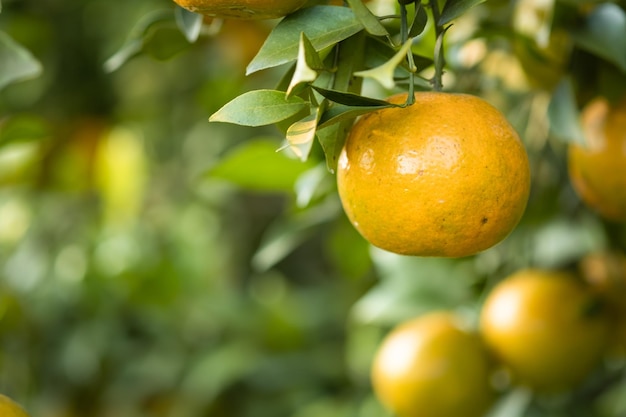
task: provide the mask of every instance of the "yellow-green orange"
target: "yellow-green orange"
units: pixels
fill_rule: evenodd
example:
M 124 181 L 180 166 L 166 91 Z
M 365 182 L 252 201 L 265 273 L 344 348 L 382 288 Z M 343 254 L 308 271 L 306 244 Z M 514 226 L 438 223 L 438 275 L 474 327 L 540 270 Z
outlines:
M 29 417 L 28 415 L 22 407 L 14 401 L 8 397 L 4 395 L 0 394 L 0 416 L 5 417 Z
M 567 272 L 524 269 L 503 280 L 494 287 L 484 302 L 480 318 L 480 330 L 486 343 L 505 367 L 509 369 L 514 381 L 542 392 L 557 392 L 570 389 L 582 381 L 598 364 L 607 346 L 612 326 L 609 314 L 603 308 L 598 297 L 580 280 Z
M 609 220 L 626 222 L 626 98 L 617 105 L 613 106 L 604 98 L 597 98 L 586 105 L 581 114 L 581 122 L 586 141 L 584 146 L 573 144 L 569 146 L 569 156 L 568 163 L 570 179 L 574 188 L 584 203 Z
M 382 342 L 374 358 L 371 375 L 374 391 L 380 402 L 399 417 L 480 417 L 489 407 L 493 398 L 493 392 L 489 384 L 490 370 L 490 361 L 486 350 L 477 336 L 460 328 L 454 315 L 447 312 L 434 312 L 402 323 L 390 332 Z
M 251 19 L 269 19 L 282 17 L 294 12 L 305 4 L 307 0 L 173 0 L 180 6 L 193 12 L 215 17 L 226 18 Z
M 530 189 L 530 172 L 527 154 L 516 132 L 499 110 L 482 99 L 471 95 L 430 92 L 415 93 L 415 103 L 409 106 L 387 108 L 366 114 L 355 123 L 340 154 L 337 175 L 338 189 L 345 212 L 356 229 L 372 244 L 388 251 L 406 255 L 458 257 L 471 255 L 491 247 L 506 237 L 518 223 L 525 209 Z M 393 104 L 405 103 L 407 95 L 401 94 L 388 99 Z

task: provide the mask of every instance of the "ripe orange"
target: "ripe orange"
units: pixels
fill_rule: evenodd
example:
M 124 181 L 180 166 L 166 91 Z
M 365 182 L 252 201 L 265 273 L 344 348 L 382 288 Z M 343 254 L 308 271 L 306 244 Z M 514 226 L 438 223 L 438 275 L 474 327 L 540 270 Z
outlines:
M 525 269 L 514 274 L 496 285 L 485 300 L 480 317 L 480 329 L 485 341 L 505 367 L 509 369 L 515 381 L 542 392 L 556 392 L 569 389 L 581 382 L 599 363 L 607 347 L 612 327 L 611 317 L 600 302 L 599 298 L 580 280 L 566 272 Z
M 5 395 L 0 394 L 0 416 L 5 417 L 29 417 L 28 415 L 21 406 L 8 397 L 4 396 Z
M 390 332 L 382 342 L 374 357 L 371 376 L 374 391 L 381 403 L 399 417 L 481 417 L 489 407 L 493 399 L 493 391 L 489 383 L 491 368 L 490 359 L 478 336 L 461 329 L 454 315 L 448 312 L 433 312 L 402 323 Z
M 605 98 L 596 98 L 587 104 L 581 114 L 581 123 L 586 139 L 586 147 L 575 144 L 569 145 L 569 156 L 568 163 L 570 179 L 574 188 L 582 200 L 590 207 L 607 219 L 617 221 L 626 221 L 626 97 L 617 106 L 612 106 Z
M 180 6 L 191 11 L 205 15 L 223 18 L 254 19 L 269 19 L 282 17 L 294 12 L 305 4 L 307 0 L 173 0 Z
M 340 155 L 337 175 L 338 189 L 345 212 L 358 231 L 372 244 L 388 251 L 406 255 L 460 257 L 474 254 L 495 245 L 507 236 L 518 223 L 525 209 L 530 190 L 530 172 L 527 154 L 516 132 L 499 111 L 480 98 L 468 95 L 432 92 L 415 93 L 415 102 L 412 106 L 388 108 L 366 114 L 355 123 Z M 399 94 L 388 99 L 392 103 L 399 104 L 406 101 L 406 94 Z

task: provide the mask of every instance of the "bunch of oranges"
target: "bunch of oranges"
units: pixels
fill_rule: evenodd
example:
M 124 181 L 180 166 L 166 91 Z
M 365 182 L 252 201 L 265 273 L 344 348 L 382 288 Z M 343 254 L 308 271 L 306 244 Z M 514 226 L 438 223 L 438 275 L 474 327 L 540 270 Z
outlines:
M 371 375 L 374 391 L 381 402 L 399 417 L 442 417 L 463 415 L 469 417 L 483 416 L 500 393 L 517 386 L 524 386 L 541 395 L 559 394 L 577 387 L 599 367 L 603 359 L 616 353 L 611 336 L 618 326 L 624 329 L 625 312 L 621 310 L 621 319 L 616 320 L 617 307 L 606 295 L 615 292 L 605 284 L 613 277 L 601 272 L 600 283 L 573 273 L 553 270 L 523 269 L 498 282 L 490 291 L 482 305 L 477 326 L 463 324 L 455 313 L 448 311 L 431 312 L 400 324 L 384 338 L 374 357 Z M 507 376 L 505 384 L 495 384 L 497 374 Z M 626 262 L 621 267 L 622 279 L 626 273 Z

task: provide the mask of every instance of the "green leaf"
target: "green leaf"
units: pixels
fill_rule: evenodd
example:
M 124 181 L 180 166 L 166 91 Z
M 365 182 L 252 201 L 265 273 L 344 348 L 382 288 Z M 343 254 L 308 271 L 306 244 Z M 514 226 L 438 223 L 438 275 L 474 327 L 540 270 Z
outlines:
M 573 34 L 574 42 L 582 49 L 584 49 L 616 65 L 624 72 L 626 72 L 626 13 L 618 5 L 610 3 L 605 3 L 599 5 L 588 15 L 583 28 L 576 30 Z
M 287 96 L 290 96 L 293 90 L 299 86 L 306 83 L 313 82 L 318 76 L 316 70 L 320 70 L 324 68 L 321 58 L 309 40 L 303 32 L 301 36 L 297 61 L 295 70 L 290 83 L 287 89 Z
M 348 106 L 357 107 L 357 106 L 376 107 L 387 107 L 396 106 L 386 101 L 367 97 L 351 93 L 321 88 L 322 87 L 313 86 L 313 88 L 326 98 L 334 102 Z
M 355 14 L 356 18 L 360 21 L 366 31 L 370 34 L 376 36 L 390 36 L 389 33 L 379 20 L 361 0 L 347 0 L 350 7 Z
M 372 247 L 371 254 L 375 268 L 381 278 L 380 283 L 368 291 L 353 307 L 352 315 L 359 323 L 383 325 L 394 325 L 401 321 L 435 309 L 451 309 L 470 304 L 473 300 L 472 288 L 477 278 L 473 262 L 469 260 L 434 258 L 425 258 L 401 256 Z
M 12 83 L 35 77 L 41 74 L 43 70 L 41 63 L 26 49 L 15 41 L 7 34 L 0 31 L 0 89 Z
M 266 271 L 279 262 L 292 252 L 319 229 L 319 226 L 334 220 L 341 211 L 341 207 L 337 199 L 328 199 L 322 204 L 318 204 L 290 216 L 280 218 L 273 224 L 269 228 L 267 232 L 264 236 L 259 249 L 252 258 L 252 265 L 256 270 L 261 272 Z
M 131 30 L 124 44 L 109 58 L 104 62 L 104 69 L 106 73 L 111 73 L 117 70 L 122 66 L 130 59 L 136 55 L 142 50 L 144 42 L 144 37 L 152 26 L 161 22 L 171 20 L 172 16 L 171 10 L 155 10 L 150 12 L 143 16 Z
M 445 5 L 442 11 L 441 15 L 439 19 L 438 24 L 442 26 L 461 16 L 470 9 L 475 6 L 482 3 L 487 0 L 448 0 Z
M 421 34 L 424 30 L 427 24 L 428 20 L 428 16 L 424 7 L 420 2 L 416 3 L 415 15 L 413 20 L 409 29 L 408 37 L 416 37 Z
M 532 392 L 528 389 L 524 387 L 519 387 L 510 392 L 494 404 L 492 410 L 488 413 L 487 417 L 523 417 L 526 413 L 532 401 L 533 397 Z
M 177 25 L 180 30 L 185 36 L 185 37 L 189 42 L 194 43 L 198 38 L 200 34 L 203 22 L 203 15 L 191 12 L 181 7 L 177 7 L 175 11 L 175 17 Z
M 328 109 L 321 117 L 319 123 L 318 128 L 324 128 L 336 123 L 351 120 L 358 116 L 383 108 L 382 106 L 348 106 L 340 104 L 335 104 Z M 388 107 L 395 106 L 388 103 Z
M 334 182 L 334 177 L 330 176 L 325 164 L 321 163 L 303 173 L 296 181 L 294 188 L 296 195 L 296 203 L 298 207 L 307 207 L 320 192 L 320 189 L 329 188 L 331 187 L 323 187 L 330 181 Z
M 328 6 L 315 6 L 302 9 L 286 17 L 276 25 L 255 57 L 247 67 L 246 74 L 250 74 L 260 70 L 282 65 L 296 59 L 298 54 L 300 39 L 300 33 L 304 32 L 314 47 L 318 51 L 333 45 L 361 31 L 363 27 L 350 9 L 346 7 Z
M 50 137 L 52 133 L 51 125 L 42 117 L 34 115 L 26 114 L 7 118 L 0 122 L 0 146 L 11 143 L 22 142 L 39 141 Z
M 318 126 L 316 133 L 318 140 L 324 151 L 326 157 L 327 167 L 330 172 L 335 173 L 339 157 L 347 136 L 353 124 L 353 119 L 349 118 L 345 118 L 335 123 L 325 123 L 324 126 Z
M 315 138 L 316 127 L 320 116 L 320 108 L 314 108 L 311 114 L 291 125 L 288 129 L 286 135 L 288 146 L 291 150 L 302 162 L 307 160 Z
M 394 76 L 396 68 L 405 60 L 406 56 L 410 49 L 413 39 L 409 38 L 407 41 L 392 58 L 380 66 L 367 70 L 355 72 L 354 75 L 359 77 L 370 78 L 377 81 L 386 89 L 392 89 L 395 85 L 395 81 Z
M 308 106 L 307 102 L 297 96 L 287 97 L 285 92 L 273 90 L 255 90 L 243 94 L 237 97 L 225 105 L 210 117 L 209 122 L 222 122 L 254 127 L 276 123 L 286 119 L 297 114 Z
M 278 146 L 277 142 L 272 139 L 259 138 L 254 140 L 248 141 L 237 147 L 221 159 L 218 164 L 211 168 L 207 173 L 207 177 L 225 180 L 242 188 L 254 191 L 273 192 L 289 192 L 293 190 L 296 179 L 304 172 L 313 167 L 314 163 L 303 163 L 294 158 L 288 157 L 285 152 L 277 152 Z
M 550 125 L 550 131 L 558 138 L 567 142 L 573 142 L 585 145 L 585 140 L 580 121 L 580 115 L 577 106 L 571 79 L 565 77 L 557 86 L 552 96 L 548 109 L 548 118 Z

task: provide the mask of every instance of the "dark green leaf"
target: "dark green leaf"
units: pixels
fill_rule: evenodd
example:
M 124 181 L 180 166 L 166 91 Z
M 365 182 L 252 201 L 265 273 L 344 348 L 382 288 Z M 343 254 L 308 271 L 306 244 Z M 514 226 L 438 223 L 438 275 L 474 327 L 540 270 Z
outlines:
M 360 21 L 366 31 L 372 35 L 377 36 L 389 36 L 388 32 L 378 19 L 361 0 L 347 0 L 350 7 L 355 14 L 357 19 Z
M 415 37 L 421 34 L 424 30 L 427 24 L 428 20 L 428 16 L 425 9 L 422 4 L 418 2 L 416 5 L 415 15 L 410 27 L 408 37 Z
M 255 127 L 279 122 L 297 114 L 308 106 L 307 102 L 296 96 L 286 97 L 285 92 L 273 90 L 255 90 L 243 94 L 237 97 L 225 105 L 210 117 L 209 122 L 223 122 Z
M 571 142 L 575 142 L 581 144 L 585 143 L 584 135 L 580 124 L 579 113 L 576 102 L 571 79 L 565 77 L 558 85 L 555 90 L 548 108 L 548 117 L 552 134 L 564 141 Z
M 13 40 L 8 34 L 0 31 L 0 89 L 14 82 L 36 77 L 41 73 L 43 69 L 39 61 L 26 49 Z
M 199 37 L 203 22 L 203 15 L 191 12 L 181 7 L 177 7 L 175 13 L 176 22 L 178 27 L 185 36 L 188 41 L 192 43 L 196 41 Z
M 348 106 L 356 107 L 356 106 L 379 107 L 389 107 L 393 105 L 386 101 L 362 96 L 347 92 L 325 89 L 314 85 L 313 88 L 326 98 L 334 102 Z
M 277 152 L 278 144 L 274 139 L 256 139 L 244 143 L 222 158 L 217 165 L 211 168 L 207 173 L 208 177 L 225 180 L 238 186 L 249 190 L 269 192 L 289 192 L 293 190 L 296 179 L 304 172 L 312 167 L 313 163 L 304 163 L 294 158 L 290 158 L 283 152 Z
M 442 26 L 461 16 L 468 10 L 477 5 L 482 3 L 487 0 L 448 0 L 445 5 L 442 11 L 441 15 L 439 19 L 438 24 Z
M 626 72 L 626 13 L 618 5 L 610 3 L 605 3 L 597 6 L 587 17 L 584 27 L 574 32 L 573 36 L 576 43 L 579 47 L 588 51 L 616 65 L 624 72 Z
M 333 45 L 361 31 L 364 28 L 348 7 L 326 6 L 316 6 L 302 9 L 284 18 L 272 31 L 256 56 L 248 66 L 246 71 L 247 75 L 263 69 L 274 67 L 295 60 L 297 57 L 300 39 L 300 33 L 304 32 L 318 52 L 319 51 Z

